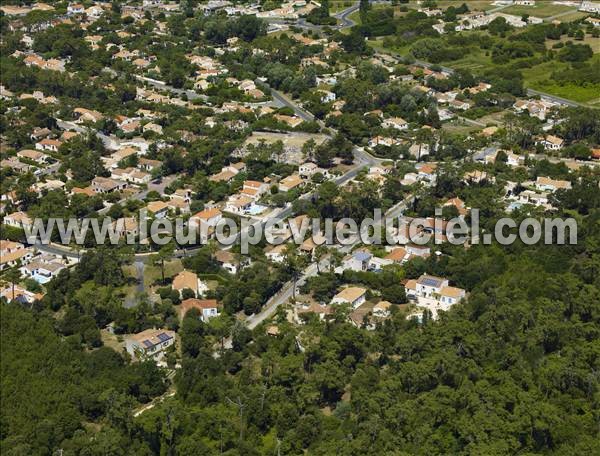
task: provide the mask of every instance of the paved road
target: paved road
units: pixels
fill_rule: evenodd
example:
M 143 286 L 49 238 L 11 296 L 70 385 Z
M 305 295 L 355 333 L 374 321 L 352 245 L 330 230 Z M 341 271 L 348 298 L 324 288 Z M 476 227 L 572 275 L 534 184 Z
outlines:
M 351 6 L 333 15 L 338 21 L 337 25 L 330 26 L 313 24 L 302 18 L 297 19 L 295 22 L 280 18 L 266 18 L 265 21 L 271 24 L 286 25 L 305 29 L 320 32 L 324 29 L 327 28 L 334 30 L 340 30 L 354 26 L 356 23 L 347 17 L 359 9 L 359 1 Z
M 314 121 L 315 119 L 314 115 L 305 110 L 283 93 L 271 88 L 271 94 L 274 99 L 280 103 L 293 109 L 295 114 L 295 115 L 299 117 L 305 121 Z
M 555 102 L 556 103 L 560 103 L 572 107 L 577 107 L 584 106 L 583 104 L 570 100 L 542 92 L 532 89 L 527 89 L 527 96 L 539 96 L 544 99 Z
M 199 94 L 192 90 L 181 89 L 173 87 L 162 81 L 157 80 L 142 76 L 136 75 L 136 79 L 146 83 L 155 88 L 171 92 L 176 94 L 180 96 L 182 95 L 186 95 L 187 99 L 191 101 L 198 99 L 201 99 L 205 101 L 209 98 L 205 95 Z
M 106 149 L 115 150 L 119 149 L 120 145 L 120 140 L 117 138 L 112 136 L 108 136 L 101 132 L 95 131 L 96 136 L 101 139 Z M 57 126 L 64 130 L 70 130 L 75 131 L 81 133 L 86 133 L 90 131 L 87 127 L 84 126 L 71 121 L 64 121 L 57 118 Z

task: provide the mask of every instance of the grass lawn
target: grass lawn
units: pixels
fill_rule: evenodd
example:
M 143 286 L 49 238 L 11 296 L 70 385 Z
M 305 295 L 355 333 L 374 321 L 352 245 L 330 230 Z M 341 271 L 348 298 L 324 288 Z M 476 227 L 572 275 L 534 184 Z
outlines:
M 558 18 L 556 18 L 562 22 L 569 22 L 574 21 L 580 19 L 589 15 L 589 13 L 585 13 L 577 11 L 573 12 L 565 15 L 563 15 Z
M 493 5 L 491 0 L 466 0 L 465 2 L 471 11 L 477 10 L 482 11 L 486 11 L 497 7 Z M 463 2 L 464 1 L 448 0 L 442 0 L 436 2 L 438 7 L 439 8 L 444 10 L 451 6 L 459 7 Z M 410 3 L 412 7 L 418 8 L 417 1 L 411 1 Z
M 152 264 L 146 264 L 144 272 L 144 280 L 146 287 L 150 286 L 162 278 L 161 268 L 159 264 L 156 265 Z M 180 259 L 173 259 L 173 260 L 165 262 L 165 278 L 170 278 L 174 276 L 183 270 L 183 266 Z
M 512 6 L 504 9 L 500 12 L 507 14 L 511 14 L 517 16 L 521 16 L 526 14 L 537 17 L 544 18 L 571 11 L 575 12 L 577 8 L 570 6 L 556 5 L 549 1 L 545 2 L 537 1 L 535 6 Z
M 111 348 L 116 351 L 120 353 L 125 346 L 124 342 L 119 340 L 119 336 L 110 333 L 105 329 L 100 330 L 102 342 L 103 342 L 104 346 Z
M 354 4 L 354 0 L 333 0 L 329 2 L 330 12 L 330 14 L 336 13 L 340 11 L 344 10 L 348 8 Z
M 492 113 L 484 116 L 476 120 L 487 125 L 488 124 L 502 124 L 502 117 L 508 112 L 503 110 L 503 111 Z
M 469 134 L 475 131 L 481 130 L 481 128 L 474 126 L 463 121 L 459 119 L 454 119 L 447 122 L 443 122 L 442 129 L 451 133 L 462 134 Z

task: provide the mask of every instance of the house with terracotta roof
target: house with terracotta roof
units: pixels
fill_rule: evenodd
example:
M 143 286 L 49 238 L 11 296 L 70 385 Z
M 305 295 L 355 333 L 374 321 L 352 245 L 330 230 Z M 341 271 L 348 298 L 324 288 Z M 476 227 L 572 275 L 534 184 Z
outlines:
M 228 200 L 223 211 L 239 215 L 245 215 L 250 209 L 254 203 L 254 199 L 248 196 L 244 195 L 237 194 L 231 196 Z
M 8 285 L 0 290 L 0 297 L 6 298 L 7 302 L 12 302 L 13 300 L 22 304 L 31 304 L 42 299 L 45 295 L 42 293 L 33 293 L 18 285 L 14 285 L 14 291 L 11 284 Z
M 188 311 L 195 309 L 199 311 L 201 316 L 201 320 L 206 323 L 212 318 L 218 316 L 218 304 L 216 299 L 207 299 L 189 298 L 182 301 L 180 305 L 178 310 L 180 319 L 183 319 Z
M 198 278 L 197 274 L 191 271 L 183 270 L 173 278 L 172 288 L 177 291 L 182 295 L 184 289 L 189 289 L 193 291 L 196 296 L 200 296 L 204 294 L 208 289 L 207 285 Z
M 100 194 L 110 193 L 123 190 L 127 187 L 127 183 L 113 179 L 100 176 L 97 176 L 92 180 L 91 187 L 94 193 L 102 193 Z
M 25 149 L 17 152 L 17 157 L 22 158 L 33 161 L 41 165 L 47 162 L 50 157 L 46 154 L 43 153 L 38 150 Z
M 350 286 L 345 288 L 335 295 L 332 300 L 330 304 L 349 304 L 355 309 L 364 303 L 366 299 L 366 294 L 367 290 L 361 287 Z
M 30 228 L 33 224 L 32 219 L 24 212 L 18 211 L 4 216 L 3 221 L 4 224 L 12 227 L 21 228 L 28 227 Z
M 294 309 L 294 319 L 295 323 L 300 324 L 304 324 L 304 317 L 310 314 L 314 314 L 318 316 L 319 320 L 324 320 L 328 317 L 334 313 L 333 307 L 329 305 L 324 305 L 317 303 L 311 302 L 313 303 L 296 306 Z
M 227 250 L 217 250 L 215 253 L 215 259 L 220 266 L 232 274 L 236 274 L 238 270 L 238 261 L 233 253 Z M 239 266 L 240 268 L 245 264 L 249 263 L 249 259 L 240 259 Z
M 281 192 L 287 192 L 294 189 L 299 188 L 306 182 L 297 174 L 293 174 L 284 178 L 279 182 L 278 187 Z
M 405 120 L 399 117 L 393 117 L 386 119 L 382 122 L 381 126 L 384 128 L 390 128 L 398 130 L 404 130 L 408 129 L 408 122 Z
M 563 139 L 553 135 L 549 135 L 544 138 L 538 140 L 535 144 L 540 144 L 547 150 L 558 150 L 562 149 L 564 145 L 564 141 Z
M 153 216 L 158 219 L 159 218 L 165 218 L 168 213 L 169 207 L 168 203 L 161 201 L 151 201 L 146 207 L 147 211 Z
M 59 149 L 62 144 L 60 140 L 45 138 L 35 144 L 35 148 L 38 150 L 45 150 L 54 152 L 58 152 Z
M 158 360 L 166 349 L 175 343 L 176 332 L 164 329 L 148 329 L 138 333 L 127 337 L 125 341 L 126 351 L 135 359 L 142 359 L 149 357 Z
M 198 227 L 203 223 L 209 226 L 214 227 L 222 220 L 222 212 L 218 208 L 214 207 L 212 208 L 208 208 L 201 211 L 192 216 L 189 221 L 190 226 Z
M 32 248 L 26 247 L 21 243 L 2 239 L 0 242 L 0 271 L 19 265 L 28 263 L 32 259 L 34 252 Z
M 537 190 L 544 191 L 548 191 L 553 192 L 560 189 L 568 190 L 571 189 L 571 182 L 564 180 L 556 180 L 549 177 L 545 177 L 539 176 L 536 180 L 535 186 Z
M 388 301 L 381 300 L 376 304 L 375 304 L 372 311 L 374 316 L 381 318 L 385 318 L 389 317 L 391 313 L 391 309 L 393 305 Z
M 93 122 L 91 123 L 97 122 L 103 119 L 104 117 L 100 112 L 80 107 L 76 107 L 73 111 L 76 123 Z
M 408 260 L 409 256 L 408 252 L 402 247 L 397 247 L 390 251 L 385 257 L 385 259 L 390 260 L 394 263 L 397 264 L 402 264 L 406 262 Z
M 279 122 L 287 124 L 289 127 L 294 128 L 300 125 L 303 121 L 300 117 L 284 115 L 280 114 L 276 114 L 273 116 L 275 120 L 279 121 Z
M 240 192 L 241 195 L 246 196 L 255 200 L 257 200 L 263 195 L 267 192 L 269 187 L 267 183 L 257 181 L 249 180 L 244 181 L 242 190 Z

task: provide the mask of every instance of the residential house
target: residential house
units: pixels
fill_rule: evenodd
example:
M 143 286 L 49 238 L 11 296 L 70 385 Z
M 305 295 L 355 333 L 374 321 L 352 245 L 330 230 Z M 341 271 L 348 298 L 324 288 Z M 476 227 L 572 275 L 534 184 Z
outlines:
M 5 216 L 4 215 L 3 222 L 5 225 L 17 228 L 30 228 L 33 226 L 33 222 L 28 215 L 24 212 L 18 211 Z
M 394 262 L 389 259 L 385 258 L 381 258 L 373 256 L 369 261 L 368 264 L 368 269 L 369 271 L 378 272 L 382 271 L 384 267 L 393 264 L 393 263 Z
M 217 208 L 208 208 L 201 211 L 190 217 L 189 222 L 190 227 L 197 229 L 201 227 L 203 223 L 208 227 L 214 229 L 217 225 L 222 219 L 222 212 Z
M 85 108 L 78 107 L 73 110 L 76 123 L 80 123 L 89 122 L 94 123 L 100 121 L 105 117 L 99 112 L 94 110 L 90 110 Z
M 120 218 L 114 221 L 112 224 L 115 231 L 120 237 L 125 236 L 136 236 L 138 233 L 138 225 L 137 221 L 135 217 L 123 217 L 125 218 Z
M 304 180 L 297 174 L 293 174 L 282 179 L 279 183 L 278 188 L 279 186 L 279 191 L 283 192 L 287 192 L 294 189 L 298 188 L 304 185 Z
M 279 114 L 275 114 L 273 117 L 279 122 L 287 124 L 289 127 L 294 128 L 300 125 L 303 121 L 300 117 L 295 116 L 291 116 Z
M 175 343 L 175 333 L 176 332 L 164 329 L 148 329 L 130 336 L 126 338 L 126 351 L 135 359 L 143 359 L 146 357 L 150 357 L 156 359 L 160 358 L 161 354 L 169 347 Z
M 345 288 L 333 297 L 331 304 L 349 304 L 355 309 L 364 303 L 366 299 L 366 289 L 359 287 L 350 286 Z
M 66 266 L 63 262 L 56 259 L 53 259 L 41 257 L 36 257 L 26 264 L 20 267 L 19 269 L 22 275 L 33 279 L 40 284 L 44 284 L 48 282 L 58 275 Z
M 181 319 L 183 319 L 187 312 L 191 310 L 191 309 L 195 309 L 199 311 L 201 320 L 206 323 L 212 318 L 218 316 L 218 304 L 216 299 L 205 299 L 190 298 L 183 300 L 179 308 L 179 314 Z
M 261 196 L 267 193 L 269 187 L 267 183 L 257 181 L 247 180 L 243 182 L 243 187 L 240 193 L 242 196 L 246 196 L 254 200 L 258 200 Z
M 147 211 L 155 218 L 158 219 L 166 217 L 168 213 L 169 207 L 168 203 L 161 201 L 151 201 L 146 207 Z
M 335 271 L 338 274 L 342 274 L 345 270 L 360 271 L 367 271 L 369 266 L 369 262 L 373 256 L 369 252 L 363 251 L 357 251 L 343 260 L 341 265 L 336 268 Z
M 173 278 L 172 287 L 175 290 L 179 292 L 180 296 L 183 296 L 183 289 L 189 289 L 194 292 L 195 296 L 201 296 L 208 291 L 207 285 L 198 278 L 197 274 L 191 271 L 183 270 Z
M 104 194 L 109 193 L 121 191 L 127 188 L 128 183 L 109 178 L 98 176 L 93 179 L 91 185 L 92 190 L 96 193 Z
M 279 244 L 277 245 L 269 246 L 265 253 L 266 258 L 272 262 L 280 264 L 284 263 L 286 257 L 285 254 L 287 248 L 287 244 Z
M 406 249 L 402 247 L 398 247 L 391 250 L 385 258 L 385 259 L 389 260 L 396 264 L 403 264 L 408 260 L 410 256 Z
M 417 306 L 427 308 L 432 314 L 433 318 L 437 318 L 438 311 L 442 310 L 446 311 L 452 306 L 457 303 L 467 295 L 464 289 L 449 286 L 447 279 L 424 274 L 416 280 L 408 280 L 405 285 L 406 294 L 408 298 L 416 302 Z
M 41 165 L 47 162 L 51 158 L 47 155 L 37 150 L 25 149 L 17 152 L 17 157 L 22 158 L 33 161 Z
M 250 209 L 254 203 L 254 199 L 247 196 L 239 195 L 233 195 L 227 200 L 225 207 L 223 211 L 239 215 L 245 215 Z
M 27 264 L 32 259 L 34 252 L 32 248 L 26 247 L 21 243 L 8 240 L 0 240 L 0 271 L 23 264 Z
M 336 100 L 336 94 L 333 92 L 325 90 L 319 90 L 318 92 L 320 96 L 320 99 L 321 103 L 327 103 L 332 102 Z
M 563 139 L 553 135 L 549 135 L 544 138 L 537 141 L 536 144 L 542 144 L 546 150 L 558 150 L 562 149 L 564 145 L 564 141 Z
M 393 117 L 386 119 L 382 122 L 381 126 L 384 128 L 391 128 L 399 130 L 404 130 L 408 129 L 408 123 L 403 119 L 399 117 Z
M 304 324 L 303 316 L 310 314 L 314 314 L 318 316 L 319 320 L 324 320 L 328 317 L 333 314 L 334 310 L 331 306 L 319 304 L 314 302 L 309 304 L 299 306 L 294 309 L 294 321 L 298 324 Z
M 232 252 L 225 250 L 217 250 L 215 254 L 215 259 L 220 266 L 232 274 L 236 274 L 238 271 L 238 262 L 235 256 Z M 240 262 L 239 267 L 243 266 Z
M 35 148 L 38 150 L 44 150 L 48 151 L 57 152 L 62 144 L 60 140 L 45 138 L 35 144 Z
M 388 318 L 391 314 L 391 309 L 393 305 L 390 302 L 381 300 L 377 303 L 373 308 L 372 312 L 375 317 L 384 318 Z
M 537 190 L 544 191 L 548 191 L 553 192 L 560 189 L 570 190 L 572 187 L 571 182 L 564 180 L 554 180 L 549 177 L 545 177 L 539 176 L 536 181 L 535 186 Z

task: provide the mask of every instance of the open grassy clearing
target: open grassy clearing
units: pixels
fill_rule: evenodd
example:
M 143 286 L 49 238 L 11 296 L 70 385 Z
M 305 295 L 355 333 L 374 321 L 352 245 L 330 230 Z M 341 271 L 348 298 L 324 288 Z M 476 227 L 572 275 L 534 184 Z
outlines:
M 577 10 L 574 6 L 556 5 L 551 2 L 545 2 L 537 1 L 535 6 L 512 6 L 502 10 L 502 13 L 510 14 L 518 16 L 521 16 L 525 14 L 536 17 L 545 18 L 553 16 L 571 11 L 575 12 Z
M 558 18 L 556 19 L 562 22 L 569 22 L 573 21 L 578 20 L 587 16 L 590 14 L 577 11 L 575 11 L 568 14 L 562 15 Z
M 354 4 L 354 0 L 334 0 L 329 2 L 330 12 L 331 13 L 336 13 L 340 11 L 344 10 L 348 8 Z
M 160 264 L 155 265 L 151 264 L 146 264 L 144 272 L 144 278 L 145 286 L 149 286 L 153 284 L 162 278 L 161 273 L 162 275 Z M 165 278 L 170 278 L 174 276 L 180 272 L 184 269 L 180 259 L 174 259 L 170 261 L 165 261 Z
M 442 9 L 446 9 L 451 6 L 459 7 L 462 3 L 466 3 L 471 11 L 475 10 L 486 11 L 497 7 L 492 5 L 492 1 L 488 0 L 468 0 L 464 1 L 448 0 L 444 0 L 442 1 L 437 1 L 438 8 Z M 411 1 L 409 6 L 416 8 L 420 7 L 416 1 Z

